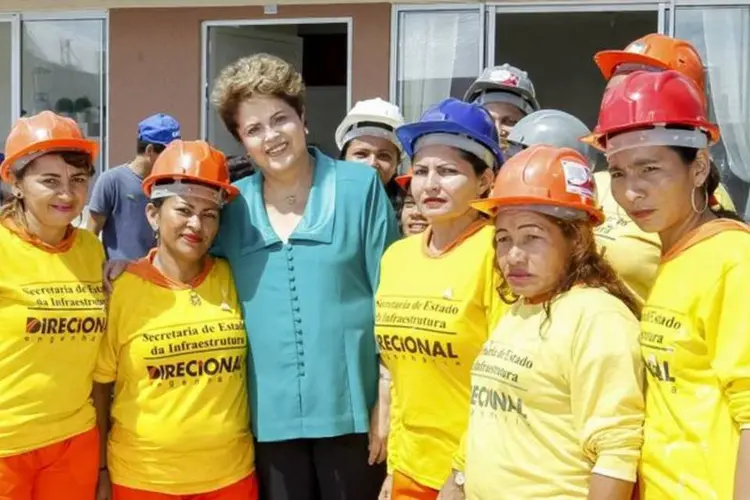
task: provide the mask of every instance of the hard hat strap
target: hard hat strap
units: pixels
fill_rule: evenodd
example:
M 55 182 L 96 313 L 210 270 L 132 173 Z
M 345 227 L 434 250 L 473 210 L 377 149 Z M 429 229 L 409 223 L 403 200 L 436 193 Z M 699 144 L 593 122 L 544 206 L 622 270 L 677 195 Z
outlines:
M 612 155 L 624 150 L 641 147 L 654 146 L 670 146 L 683 147 L 695 149 L 705 149 L 708 145 L 708 138 L 705 132 L 699 129 L 685 129 L 667 128 L 663 126 L 657 126 L 657 127 L 626 132 L 607 138 L 606 145 L 606 152 L 607 156 Z
M 616 66 L 614 70 L 613 76 L 618 75 L 626 75 L 638 71 L 657 72 L 661 72 L 665 69 L 659 67 L 645 64 L 633 63 L 621 63 Z
M 220 207 L 226 203 L 226 196 L 223 190 L 205 185 L 184 182 L 178 179 L 171 183 L 155 185 L 152 189 L 150 198 L 153 199 L 165 198 L 173 196 L 187 196 L 200 198 L 217 203 Z
M 433 145 L 443 145 L 456 148 L 472 154 L 478 158 L 488 166 L 488 168 L 493 169 L 497 160 L 491 150 L 478 142 L 470 138 L 465 136 L 446 133 L 432 133 L 421 137 L 415 142 L 414 151 L 415 155 L 422 148 Z
M 342 142 L 344 145 L 356 138 L 367 136 L 371 136 L 381 138 L 387 140 L 395 145 L 400 152 L 401 150 L 401 146 L 394 132 L 383 127 L 373 125 L 359 126 L 356 124 L 350 128 L 344 136 Z
M 528 205 L 510 205 L 502 207 L 498 212 L 499 213 L 505 210 L 510 210 L 514 209 L 519 210 L 527 210 L 551 216 L 558 219 L 570 221 L 584 221 L 589 220 L 590 216 L 586 211 L 579 209 L 557 205 L 537 204 L 532 204 Z

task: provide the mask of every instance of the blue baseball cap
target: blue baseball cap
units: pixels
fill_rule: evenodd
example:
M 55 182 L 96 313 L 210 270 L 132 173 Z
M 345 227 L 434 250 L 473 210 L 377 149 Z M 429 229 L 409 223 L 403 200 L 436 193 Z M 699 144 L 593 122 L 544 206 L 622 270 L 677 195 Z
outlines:
M 138 141 L 152 144 L 167 145 L 174 140 L 181 138 L 180 124 L 174 117 L 162 113 L 158 113 L 147 118 L 140 122 L 138 126 Z

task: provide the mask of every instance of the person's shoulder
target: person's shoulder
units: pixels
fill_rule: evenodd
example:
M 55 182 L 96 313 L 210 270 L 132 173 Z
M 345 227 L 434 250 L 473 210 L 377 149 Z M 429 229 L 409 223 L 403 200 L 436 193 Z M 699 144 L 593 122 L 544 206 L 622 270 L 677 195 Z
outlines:
M 213 257 L 213 267 L 211 271 L 211 274 L 217 277 L 222 278 L 227 276 L 231 276 L 231 269 L 229 263 L 226 259 L 218 257 Z
M 394 259 L 399 260 L 403 258 L 407 258 L 411 259 L 416 258 L 422 254 L 424 234 L 422 233 L 404 237 L 392 243 L 385 252 L 383 258 Z
M 107 169 L 101 172 L 98 177 L 98 181 L 101 182 L 113 181 L 126 175 L 130 174 L 129 168 L 127 164 L 122 164 L 117 166 Z
M 570 313 L 574 312 L 578 314 L 582 317 L 590 318 L 599 317 L 608 314 L 621 314 L 636 321 L 635 317 L 625 303 L 621 300 L 613 295 L 603 288 L 587 286 L 578 286 L 562 294 L 556 302 L 558 302 L 557 307 L 563 308 Z
M 103 262 L 105 258 L 104 250 L 101 241 L 95 234 L 88 230 L 83 228 L 76 228 L 76 236 L 75 245 L 83 252 L 89 255 L 96 256 L 96 258 Z
M 334 159 L 324 155 L 317 161 L 328 161 L 336 170 L 337 183 L 347 183 L 347 189 L 361 186 L 362 191 L 367 191 L 373 183 L 380 181 L 377 171 L 369 165 L 360 162 L 356 162 Z

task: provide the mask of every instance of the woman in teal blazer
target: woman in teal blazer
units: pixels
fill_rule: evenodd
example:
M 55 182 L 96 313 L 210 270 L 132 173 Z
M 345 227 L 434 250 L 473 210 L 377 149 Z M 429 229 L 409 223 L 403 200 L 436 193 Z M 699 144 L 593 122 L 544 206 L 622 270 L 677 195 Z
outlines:
M 244 145 L 258 172 L 235 183 L 241 193 L 222 213 L 217 252 L 229 260 L 242 306 L 251 351 L 248 380 L 256 448 L 256 464 L 262 500 L 376 500 L 385 472 L 382 465 L 368 465 L 368 434 L 371 414 L 377 398 L 378 362 L 373 333 L 374 295 L 378 282 L 380 259 L 387 246 L 398 238 L 397 222 L 376 171 L 365 165 L 334 160 L 314 148 L 307 148 L 304 121 L 304 84 L 300 76 L 288 63 L 272 56 L 261 54 L 241 59 L 223 70 L 215 84 L 212 99 L 229 131 Z

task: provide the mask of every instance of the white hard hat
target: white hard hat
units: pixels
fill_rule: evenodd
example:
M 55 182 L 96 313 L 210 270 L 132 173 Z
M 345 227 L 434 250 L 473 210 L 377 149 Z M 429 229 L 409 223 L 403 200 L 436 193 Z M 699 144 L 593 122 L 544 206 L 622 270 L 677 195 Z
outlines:
M 336 129 L 335 136 L 337 146 L 341 151 L 349 141 L 359 136 L 375 136 L 390 140 L 401 152 L 402 148 L 394 132 L 396 128 L 404 124 L 404 119 L 398 106 L 379 98 L 358 101 Z

